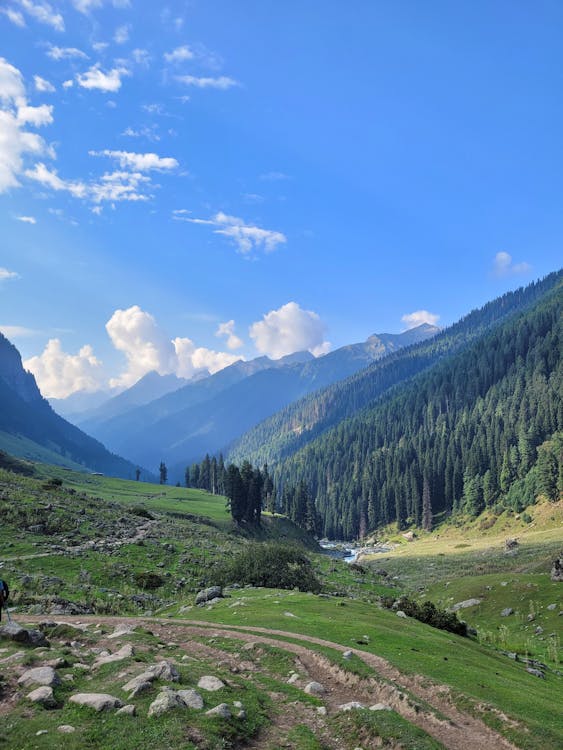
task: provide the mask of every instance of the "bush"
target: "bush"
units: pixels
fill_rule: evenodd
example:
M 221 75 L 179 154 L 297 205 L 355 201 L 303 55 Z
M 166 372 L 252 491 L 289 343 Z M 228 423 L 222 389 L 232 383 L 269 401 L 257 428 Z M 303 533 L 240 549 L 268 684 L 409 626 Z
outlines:
M 277 543 L 269 543 L 263 544 L 253 543 L 226 562 L 219 568 L 216 575 L 217 583 L 224 585 L 231 583 L 238 583 L 244 585 L 262 586 L 271 588 L 292 589 L 296 588 L 302 591 L 309 591 L 317 593 L 321 590 L 321 585 L 314 573 L 311 562 L 305 553 L 299 547 Z
M 149 520 L 154 520 L 154 516 L 143 506 L 137 505 L 129 509 L 129 513 Z
M 440 609 L 432 602 L 428 600 L 420 604 L 406 596 L 403 596 L 396 602 L 389 597 L 382 597 L 381 602 L 384 607 L 402 610 L 405 614 L 433 627 L 451 632 L 458 635 L 467 636 L 467 624 L 459 620 L 455 613 Z
M 164 579 L 158 574 L 151 572 L 141 572 L 134 575 L 135 583 L 141 588 L 147 590 L 154 590 L 164 585 Z

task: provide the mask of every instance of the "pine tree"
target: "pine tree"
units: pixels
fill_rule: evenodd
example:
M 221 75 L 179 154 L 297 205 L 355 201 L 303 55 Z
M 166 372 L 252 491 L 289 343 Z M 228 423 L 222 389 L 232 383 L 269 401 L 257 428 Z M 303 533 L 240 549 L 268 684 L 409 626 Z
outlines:
M 161 485 L 166 484 L 167 480 L 167 469 L 166 465 L 163 460 L 160 462 L 159 471 L 160 483 Z
M 424 530 L 431 531 L 433 518 L 432 513 L 432 507 L 430 489 L 430 484 L 427 476 L 424 476 L 423 484 L 422 503 L 422 526 Z

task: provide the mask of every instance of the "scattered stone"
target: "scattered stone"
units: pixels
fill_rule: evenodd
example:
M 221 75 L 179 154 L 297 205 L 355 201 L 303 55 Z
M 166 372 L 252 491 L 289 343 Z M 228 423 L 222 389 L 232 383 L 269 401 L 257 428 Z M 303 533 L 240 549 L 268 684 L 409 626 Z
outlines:
M 398 610 L 396 613 L 397 616 L 401 618 L 407 618 L 407 616 L 405 612 L 401 610 Z
M 165 660 L 162 660 L 151 666 L 146 671 L 146 673 L 154 676 L 154 679 L 160 679 L 169 681 L 178 682 L 180 678 L 179 672 L 173 663 Z
M 321 706 L 317 707 L 317 712 L 319 715 L 326 716 L 327 714 L 327 710 L 325 706 Z
M 560 557 L 554 560 L 552 565 L 551 572 L 551 580 L 555 582 L 559 582 L 563 581 L 563 556 Z
M 70 734 L 75 732 L 76 730 L 75 726 L 69 725 L 59 725 L 57 728 L 58 731 L 65 734 Z
M 506 617 L 511 615 L 515 612 L 514 611 L 511 607 L 506 607 L 508 608 L 503 609 L 500 614 L 501 617 Z
M 516 538 L 507 538 L 505 541 L 505 551 L 512 551 L 516 549 L 519 545 L 518 539 Z
M 342 655 L 344 659 L 349 660 L 353 657 L 353 651 L 349 650 L 344 652 L 343 653 Z
M 476 606 L 482 603 L 482 600 L 477 598 L 473 598 L 466 600 L 462 601 L 455 604 L 449 609 L 454 612 L 463 609 L 471 607 Z
M 18 661 L 24 658 L 26 654 L 22 651 L 18 651 L 0 660 L 0 664 L 8 664 L 13 662 Z
M 52 687 L 60 684 L 61 680 L 53 668 L 44 666 L 31 669 L 23 673 L 18 680 L 18 684 L 27 687 L 34 685 L 47 686 Z
M 192 689 L 188 689 L 184 690 L 180 690 L 176 693 L 187 707 L 197 710 L 201 710 L 203 708 L 204 704 L 203 698 L 201 696 L 196 690 Z
M 165 713 L 176 708 L 186 708 L 183 700 L 179 697 L 177 693 L 171 690 L 163 690 L 151 704 L 149 708 L 148 716 L 159 716 Z
M 558 606 L 554 603 L 547 606 L 547 610 L 552 611 L 554 611 L 557 607 Z
M 287 617 L 294 618 L 298 617 L 296 615 L 288 611 L 287 611 L 282 614 Z
M 12 622 L 0 628 L 0 638 L 6 638 L 15 642 L 36 647 L 49 647 L 49 643 L 43 634 L 38 630 L 29 630 L 17 624 Z
M 48 730 L 40 730 L 35 733 L 35 736 L 40 736 L 44 735 L 48 733 Z
M 388 705 L 383 703 L 378 703 L 369 707 L 370 712 L 371 711 L 390 711 L 394 710 Z
M 366 708 L 361 702 L 353 701 L 339 705 L 339 710 L 346 712 L 353 710 Z
M 541 626 L 537 626 L 534 631 L 535 635 L 539 635 L 543 634 L 544 631 L 542 627 Z
M 541 670 L 529 667 L 525 669 L 527 670 L 526 671 L 532 675 L 542 679 L 546 679 L 544 674 Z
M 530 622 L 534 621 L 535 619 L 535 614 L 533 613 L 531 613 L 527 615 L 527 621 Z
M 76 669 L 80 671 L 87 672 L 91 671 L 91 666 L 82 662 L 75 662 L 72 666 L 73 669 Z
M 106 711 L 115 708 L 120 708 L 124 705 L 122 701 L 115 697 L 109 694 L 97 693 L 79 693 L 70 697 L 69 701 L 78 705 L 82 705 L 93 709 L 97 712 Z
M 152 681 L 141 680 L 143 681 L 137 681 L 135 685 L 129 692 L 129 699 L 131 699 L 138 696 L 138 695 L 151 689 L 152 685 Z
M 118 625 L 113 633 L 107 636 L 109 640 L 110 639 L 114 639 L 120 637 L 124 635 L 129 635 L 136 630 L 136 625 L 127 623 L 123 623 Z
M 56 707 L 57 703 L 54 697 L 52 688 L 48 686 L 42 686 L 37 688 L 27 695 L 27 699 L 34 703 L 38 703 L 46 708 L 52 708 Z
M 295 672 L 293 672 L 290 676 L 287 681 L 287 684 L 293 684 L 299 680 L 299 674 Z
M 322 695 L 326 693 L 326 690 L 324 686 L 316 681 L 312 681 L 305 686 L 304 692 L 311 695 Z
M 218 586 L 214 586 L 201 590 L 200 590 L 196 596 L 195 603 L 196 605 L 201 606 L 215 599 L 219 599 L 223 598 L 223 594 L 222 587 Z
M 223 719 L 230 719 L 232 715 L 230 709 L 226 703 L 222 703 L 206 712 L 206 715 L 211 716 L 216 716 Z
M 121 661 L 134 655 L 134 647 L 129 643 L 121 647 L 118 651 L 113 654 L 101 654 L 96 660 L 93 665 L 94 669 L 98 668 L 103 665 Z
M 218 678 L 214 676 L 202 676 L 198 682 L 198 687 L 207 691 L 216 691 L 221 689 L 225 687 L 225 684 Z
M 131 704 L 127 704 L 121 708 L 116 712 L 116 715 L 136 716 L 136 709 L 135 705 Z

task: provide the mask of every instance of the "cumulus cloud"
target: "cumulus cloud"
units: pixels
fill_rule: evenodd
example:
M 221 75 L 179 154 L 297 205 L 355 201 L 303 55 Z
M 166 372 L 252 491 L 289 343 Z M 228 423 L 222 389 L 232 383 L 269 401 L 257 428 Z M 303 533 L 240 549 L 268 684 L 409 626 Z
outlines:
M 169 63 L 178 63 L 193 59 L 195 57 L 194 53 L 188 45 L 184 45 L 174 49 L 174 50 L 168 53 L 164 53 L 164 59 Z
M 46 93 L 52 93 L 56 90 L 53 84 L 52 84 L 47 80 L 38 75 L 34 75 L 34 83 L 36 91 Z
M 30 132 L 23 126 L 28 125 L 36 127 L 52 123 L 52 107 L 45 105 L 34 107 L 28 105 L 23 78 L 19 70 L 7 62 L 4 58 L 0 58 L 0 193 L 20 185 L 18 177 L 24 169 L 24 160 L 27 156 L 43 154 L 53 156 L 53 151 L 38 134 Z
M 66 59 L 71 59 L 75 58 L 86 59 L 89 57 L 82 50 L 72 47 L 59 47 L 54 45 L 50 45 L 47 51 L 47 56 L 54 60 L 58 61 Z
M 12 8 L 1 8 L 0 13 L 4 15 L 15 25 L 21 28 L 26 26 L 25 20 L 23 14 L 19 11 Z
M 114 159 L 118 162 L 121 168 L 136 170 L 141 172 L 154 170 L 163 171 L 174 169 L 179 166 L 178 162 L 175 158 L 169 157 L 160 157 L 154 153 L 140 153 L 112 150 L 104 150 L 102 151 L 89 151 L 89 155 L 94 156 L 102 156 Z
M 0 267 L 0 281 L 1 281 L 18 278 L 19 276 L 18 272 L 11 271 L 3 267 Z
M 123 76 L 129 75 L 129 71 L 125 67 L 114 68 L 106 72 L 102 70 L 99 64 L 95 64 L 85 72 L 76 76 L 76 81 L 80 87 L 90 90 L 98 90 L 104 92 L 108 92 L 115 93 L 121 88 L 122 82 L 121 80 Z
M 278 309 L 271 311 L 264 315 L 262 320 L 254 323 L 250 326 L 249 333 L 258 351 L 275 359 L 295 352 L 307 350 L 317 357 L 330 351 L 330 343 L 325 340 L 326 327 L 318 314 L 312 311 L 304 310 L 295 302 L 289 302 Z
M 156 371 L 161 374 L 174 373 L 180 377 L 188 378 L 201 371 L 215 372 L 241 358 L 222 352 L 217 352 L 201 347 L 197 347 L 191 339 L 178 337 L 171 340 L 152 315 L 136 305 L 124 310 L 116 310 L 106 325 L 106 329 L 115 348 L 124 353 L 127 361 L 127 368 L 119 377 L 111 379 L 109 385 L 129 387 L 149 371 Z
M 61 14 L 55 11 L 50 4 L 41 0 L 14 0 L 22 9 L 28 15 L 38 22 L 49 26 L 58 31 L 64 31 L 65 27 L 64 20 Z
M 221 337 L 225 336 L 227 347 L 231 350 L 235 350 L 242 347 L 245 343 L 234 332 L 235 320 L 230 320 L 219 324 L 214 336 Z
M 82 391 L 92 392 L 98 390 L 103 386 L 104 378 L 102 362 L 95 356 L 92 347 L 88 345 L 83 346 L 76 355 L 64 352 L 59 339 L 50 339 L 41 355 L 35 356 L 24 361 L 25 368 L 33 373 L 43 395 L 48 398 L 65 398 L 76 391 Z
M 16 219 L 21 222 L 30 224 L 34 225 L 38 222 L 37 221 L 34 216 L 27 216 L 23 215 L 25 216 L 17 216 Z
M 495 276 L 500 278 L 508 276 L 523 274 L 527 273 L 531 270 L 531 266 L 528 262 L 513 263 L 512 257 L 509 253 L 501 251 L 496 254 L 493 265 L 493 272 Z
M 183 75 L 181 76 L 176 76 L 178 81 L 186 85 L 203 89 L 208 88 L 224 90 L 240 85 L 238 81 L 227 76 L 209 77 L 199 77 L 191 75 Z
M 116 30 L 113 38 L 116 44 L 123 44 L 129 40 L 130 26 L 126 24 L 119 27 Z
M 436 325 L 440 317 L 439 315 L 430 312 L 426 310 L 418 310 L 411 313 L 403 315 L 401 319 L 406 326 L 406 330 L 414 328 L 424 323 L 427 323 L 431 325 Z
M 100 8 L 105 4 L 109 4 L 110 0 L 72 0 L 72 3 L 77 10 L 82 13 L 87 14 L 96 9 Z M 111 0 L 112 5 L 117 8 L 126 8 L 130 6 L 130 0 Z
M 211 219 L 189 218 L 184 210 L 178 210 L 173 212 L 174 219 L 191 223 L 216 227 L 213 233 L 225 236 L 231 240 L 237 247 L 239 252 L 244 255 L 248 255 L 253 250 L 263 250 L 267 253 L 274 251 L 278 245 L 285 243 L 287 239 L 285 235 L 278 231 L 264 229 L 254 225 L 248 224 L 242 219 L 219 212 Z

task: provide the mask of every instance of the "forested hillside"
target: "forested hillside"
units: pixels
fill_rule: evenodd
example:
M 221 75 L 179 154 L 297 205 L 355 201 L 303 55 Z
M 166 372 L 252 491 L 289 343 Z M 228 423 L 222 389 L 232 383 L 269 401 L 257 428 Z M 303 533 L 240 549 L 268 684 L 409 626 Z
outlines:
M 549 275 L 542 280 L 493 300 L 480 309 L 473 311 L 456 323 L 429 340 L 418 343 L 385 357 L 346 379 L 310 394 L 266 419 L 235 442 L 227 455 L 228 460 L 238 463 L 248 460 L 257 465 L 276 463 L 294 453 L 343 420 L 352 417 L 386 394 L 389 390 L 464 348 L 513 314 L 527 309 L 548 292 L 560 284 L 563 274 L 559 271 Z
M 477 316 L 485 328 L 505 311 L 528 305 L 528 310 L 515 314 L 480 337 L 473 333 L 474 343 L 422 373 L 353 418 L 344 421 L 300 451 L 275 464 L 275 479 L 279 493 L 284 486 L 294 487 L 304 480 L 316 501 L 325 536 L 351 538 L 396 519 L 401 527 L 407 520 L 430 527 L 433 513 L 461 510 L 476 515 L 485 507 L 498 503 L 518 510 L 531 503 L 539 492 L 554 500 L 563 488 L 563 368 L 561 363 L 563 292 L 560 274 L 553 274 L 544 281 L 503 298 L 472 315 L 428 345 L 413 349 L 387 367 L 420 366 L 421 361 L 441 358 L 431 349 L 450 346 L 458 333 L 461 340 L 471 318 Z M 346 413 L 349 406 L 338 401 L 338 396 L 345 393 L 356 404 L 366 397 L 369 384 L 365 376 L 356 379 L 359 388 L 333 389 L 320 403 L 332 405 L 332 412 Z M 385 378 L 385 367 L 371 369 L 377 385 Z

